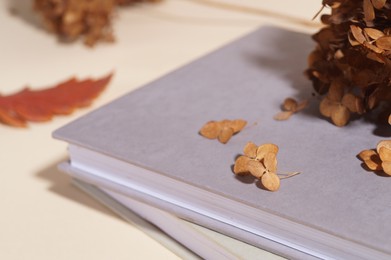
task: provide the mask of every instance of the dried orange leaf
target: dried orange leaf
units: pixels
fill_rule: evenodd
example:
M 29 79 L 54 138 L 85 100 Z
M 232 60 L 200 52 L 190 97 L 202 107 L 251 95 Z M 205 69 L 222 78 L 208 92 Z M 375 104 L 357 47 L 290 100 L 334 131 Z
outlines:
M 221 130 L 221 125 L 214 121 L 209 121 L 203 126 L 199 132 L 202 136 L 207 137 L 205 138 L 213 139 L 217 138 Z
M 267 172 L 262 176 L 261 181 L 262 184 L 267 190 L 272 191 L 276 191 L 279 189 L 280 185 L 280 180 L 278 176 L 274 173 Z
M 277 170 L 277 161 L 276 154 L 274 153 L 267 153 L 264 158 L 264 162 L 263 163 L 265 167 L 267 170 L 275 173 Z
M 371 39 L 376 40 L 381 37 L 385 35 L 384 34 L 382 31 L 372 28 L 364 28 L 364 31 Z
M 32 90 L 27 88 L 15 94 L 7 96 L 0 96 L 0 121 L 11 126 L 23 127 L 27 125 L 27 121 L 41 122 L 50 120 L 55 115 L 61 115 L 70 114 L 74 109 L 90 105 L 93 99 L 97 97 L 104 89 L 111 80 L 112 74 L 100 79 L 94 80 L 89 79 L 80 81 L 73 78 L 49 88 L 40 90 Z
M 243 150 L 245 156 L 249 157 L 250 158 L 255 158 L 257 154 L 257 150 L 258 146 L 255 144 L 251 142 L 248 142 L 245 146 Z
M 338 105 L 333 108 L 333 109 L 331 117 L 332 122 L 337 126 L 341 127 L 346 125 L 348 122 L 350 118 L 350 113 L 348 109 L 344 106 L 342 105 Z
M 383 36 L 385 37 L 381 37 L 377 39 L 375 43 L 377 44 L 375 45 L 381 49 L 386 50 L 391 50 L 391 36 Z
M 236 119 L 238 120 L 232 120 L 229 125 L 229 126 L 233 128 L 234 132 L 235 133 L 239 132 L 246 126 L 247 122 L 247 121 L 240 119 Z
M 371 1 L 373 5 L 376 9 L 380 9 L 384 7 L 386 3 L 386 0 L 371 0 Z
M 240 156 L 236 159 L 233 170 L 235 174 L 240 175 L 244 175 L 249 173 L 248 166 L 247 168 L 247 163 L 251 160 L 249 157 L 245 156 L 241 155 L 243 156 Z
M 384 173 L 386 173 L 386 174 L 391 176 L 391 162 L 387 161 L 388 162 L 382 162 L 381 166 L 382 166 Z
M 219 135 L 218 136 L 218 140 L 222 143 L 224 144 L 228 142 L 234 133 L 234 132 L 233 128 L 228 126 L 224 126 L 221 131 Z
M 261 178 L 266 171 L 266 170 L 263 164 L 260 162 L 256 160 L 249 160 L 247 163 L 247 168 L 248 170 L 251 174 L 252 175 L 257 178 Z
M 291 111 L 284 111 L 277 113 L 273 118 L 276 120 L 281 121 L 289 119 L 293 114 L 295 112 Z
M 271 143 L 267 143 L 262 145 L 257 148 L 256 159 L 260 161 L 264 159 L 265 155 L 268 153 L 272 153 L 277 154 L 279 149 L 277 145 Z

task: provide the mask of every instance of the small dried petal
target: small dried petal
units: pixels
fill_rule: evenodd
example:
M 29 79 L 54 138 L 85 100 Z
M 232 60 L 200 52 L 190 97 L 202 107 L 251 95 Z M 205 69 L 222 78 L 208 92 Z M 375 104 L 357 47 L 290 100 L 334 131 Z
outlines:
M 324 97 L 320 103 L 320 107 L 319 105 L 320 112 L 323 116 L 327 117 L 331 117 L 334 105 L 335 106 L 336 106 L 335 102 L 332 101 L 326 97 L 325 98 Z
M 297 101 L 295 99 L 291 98 L 286 98 L 284 101 L 283 105 L 283 109 L 286 111 L 296 111 L 296 109 L 298 105 Z
M 383 56 L 373 52 L 368 52 L 366 56 L 368 58 L 377 62 L 384 64 L 385 62 L 384 58 Z
M 385 6 L 386 2 L 386 0 L 371 0 L 372 4 L 373 4 L 374 8 L 379 9 L 383 8 Z
M 238 133 L 239 132 L 246 126 L 247 122 L 247 121 L 240 119 L 236 119 L 238 120 L 232 120 L 229 125 L 232 129 L 233 127 L 234 133 Z
M 336 105 L 338 106 L 333 107 L 331 118 L 332 122 L 337 126 L 341 127 L 346 125 L 348 122 L 350 118 L 350 112 L 345 106 L 341 105 Z
M 363 8 L 365 20 L 367 22 L 373 21 L 375 17 L 375 13 L 374 8 L 371 2 L 371 0 L 364 0 L 363 3 Z
M 362 44 L 366 41 L 366 39 L 362 32 L 362 29 L 359 27 L 355 25 L 351 25 L 350 28 L 353 36 L 356 41 Z M 366 0 L 364 1 L 368 1 L 370 0 Z
M 243 151 L 245 156 L 249 157 L 250 158 L 255 158 L 257 154 L 257 150 L 258 146 L 255 144 L 251 142 L 248 142 L 245 146 Z
M 277 170 L 277 163 L 276 154 L 274 153 L 267 153 L 264 158 L 264 159 L 263 163 L 265 167 L 268 171 L 273 172 L 275 173 Z
M 385 35 L 384 34 L 382 31 L 372 28 L 364 28 L 364 31 L 371 39 L 376 40 L 381 37 Z
M 221 131 L 219 135 L 218 136 L 218 140 L 222 143 L 224 144 L 228 142 L 234 133 L 234 132 L 233 128 L 228 126 L 224 126 Z
M 281 121 L 286 120 L 290 118 L 294 112 L 292 111 L 284 111 L 277 113 L 273 118 L 276 120 Z
M 390 124 L 391 126 L 391 113 L 388 118 L 388 124 Z
M 302 101 L 298 104 L 298 105 L 296 109 L 297 112 L 302 110 L 308 106 L 309 102 L 308 100 L 304 100 Z
M 386 148 L 388 147 L 383 146 L 379 148 L 379 153 L 378 151 L 379 156 L 383 163 L 384 162 L 391 162 L 391 149 Z
M 377 44 L 375 45 L 381 49 L 386 50 L 391 50 L 391 36 L 383 36 L 385 37 L 381 37 L 377 39 L 375 43 Z
M 270 143 L 266 143 L 268 144 L 264 144 L 258 147 L 256 155 L 256 159 L 260 161 L 264 159 L 266 154 L 268 153 L 272 153 L 277 154 L 279 149 L 277 145 Z
M 236 175 L 245 175 L 249 173 L 249 171 L 247 165 L 247 164 L 251 159 L 246 156 L 244 156 L 242 155 L 237 158 L 234 165 L 234 169 L 233 170 Z
M 368 42 L 364 42 L 363 45 L 367 48 L 376 53 L 379 54 L 384 52 L 384 50 Z
M 280 180 L 278 176 L 275 173 L 267 172 L 262 176 L 261 181 L 262 185 L 268 190 L 271 191 L 276 191 L 279 189 L 280 185 Z
M 372 150 L 364 150 L 359 153 L 358 156 L 362 161 L 364 161 L 368 160 L 373 156 L 377 155 L 376 151 L 371 149 Z
M 380 153 L 380 149 L 383 147 L 387 148 L 387 149 L 391 150 L 391 140 L 384 140 L 380 141 L 377 145 L 376 149 L 378 153 Z
M 199 133 L 203 136 L 210 139 L 214 139 L 218 137 L 221 130 L 221 127 L 217 122 L 213 121 L 209 121 L 202 127 Z
M 391 162 L 387 161 L 388 162 L 382 162 L 381 166 L 382 166 L 384 173 L 385 173 L 390 176 L 391 176 Z
M 357 97 L 354 94 L 350 93 L 346 93 L 343 98 L 341 103 L 346 107 L 352 112 L 357 112 L 356 101 Z
M 329 89 L 328 95 L 327 95 L 330 100 L 333 101 L 341 101 L 342 98 L 344 94 L 344 89 L 342 83 L 338 80 L 336 80 L 332 82 Z
M 263 176 L 266 171 L 266 169 L 262 163 L 256 160 L 249 160 L 247 163 L 247 168 L 250 173 L 255 177 L 257 178 L 261 178 Z

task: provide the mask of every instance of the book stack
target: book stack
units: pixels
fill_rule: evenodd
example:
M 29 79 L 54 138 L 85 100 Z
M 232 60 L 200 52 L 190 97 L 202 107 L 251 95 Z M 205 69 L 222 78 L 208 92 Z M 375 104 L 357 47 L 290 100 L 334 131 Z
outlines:
M 311 83 L 302 74 L 306 67 L 306 58 L 313 45 L 310 36 L 272 27 L 263 27 L 104 106 L 54 132 L 54 137 L 69 143 L 69 161 L 62 163 L 60 168 L 74 177 L 79 185 L 124 215 L 124 209 L 132 210 L 157 226 L 203 258 L 223 258 L 248 257 L 243 251 L 256 253 L 258 247 L 284 257 L 303 259 L 319 258 L 326 259 L 391 259 L 391 226 L 387 223 L 391 212 L 391 198 L 390 179 L 365 171 L 355 154 L 375 145 L 380 137 L 367 134 L 376 130 L 370 122 L 356 120 L 347 127 L 339 128 L 320 118 L 315 97 L 306 109 L 294 115 L 287 121 L 273 120 L 285 98 L 308 99 L 312 93 Z M 280 189 L 275 192 L 268 191 L 255 184 L 255 178 L 235 175 L 232 170 L 235 160 L 249 141 L 257 144 L 272 143 L 279 145 L 278 172 L 299 171 L 300 175 L 282 180 Z M 242 118 L 249 124 L 225 144 L 201 137 L 198 132 L 207 121 Z M 211 243 L 210 235 L 200 234 L 199 230 L 189 227 L 188 221 L 232 238 L 234 246 L 225 246 L 220 243 Z M 240 251 L 244 247 L 249 249 Z

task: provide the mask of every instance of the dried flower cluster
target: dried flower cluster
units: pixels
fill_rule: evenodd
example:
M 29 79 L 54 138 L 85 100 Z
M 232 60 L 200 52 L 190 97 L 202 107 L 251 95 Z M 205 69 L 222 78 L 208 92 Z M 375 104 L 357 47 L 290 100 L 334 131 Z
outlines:
M 113 41 L 112 19 L 114 11 L 116 5 L 126 5 L 142 1 L 144 0 L 57 0 L 34 0 L 34 4 L 35 10 L 39 12 L 42 16 L 45 24 L 48 30 L 56 34 L 62 39 L 68 41 L 72 41 L 82 36 L 84 36 L 85 45 L 92 46 L 99 41 Z M 160 0 L 146 0 L 150 2 L 156 2 Z
M 380 141 L 377 145 L 376 150 L 373 149 L 369 150 L 364 150 L 359 153 L 358 156 L 370 170 L 375 171 L 382 171 L 386 174 L 391 176 L 391 140 L 382 140 L 384 141 Z
M 391 87 L 391 2 L 384 0 L 323 0 L 323 6 L 331 7 L 331 14 L 322 15 L 321 20 L 326 26 L 312 37 L 317 43 L 317 47 L 308 57 L 308 68 L 306 73 L 313 83 L 314 89 L 320 94 L 325 95 L 320 105 L 320 110 L 323 115 L 330 118 L 335 125 L 340 126 L 347 125 L 353 112 L 359 115 L 372 111 L 375 107 L 384 107 L 390 115 Z
M 208 122 L 200 129 L 199 134 L 209 139 L 216 139 L 216 138 L 222 143 L 227 143 L 233 135 L 239 132 L 246 126 L 247 122 L 247 121 L 240 119 L 233 120 L 229 120 L 225 119 L 227 120 L 217 121 L 210 121 Z
M 290 118 L 293 114 L 298 112 L 304 109 L 308 104 L 308 100 L 301 101 L 300 103 L 295 100 L 296 99 L 290 98 L 286 98 L 283 103 L 282 106 L 282 111 L 278 113 L 274 116 L 274 119 L 277 120 L 281 121 L 282 120 L 286 120 Z
M 279 149 L 277 145 L 269 143 L 258 146 L 252 142 L 248 142 L 245 146 L 243 150 L 244 155 L 239 156 L 236 160 L 234 166 L 233 172 L 237 175 L 246 175 L 250 174 L 259 179 L 261 183 L 264 188 L 270 191 L 277 191 L 280 186 L 280 178 L 277 174 L 277 161 L 276 156 Z M 284 176 L 284 178 L 290 177 L 299 173 L 295 172 Z

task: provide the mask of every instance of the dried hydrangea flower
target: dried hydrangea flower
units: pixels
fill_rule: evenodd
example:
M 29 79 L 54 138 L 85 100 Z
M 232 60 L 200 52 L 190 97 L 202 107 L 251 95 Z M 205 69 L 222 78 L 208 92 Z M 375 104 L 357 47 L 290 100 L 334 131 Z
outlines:
M 300 102 L 299 102 L 292 98 L 286 98 L 283 103 L 282 106 L 282 110 L 284 111 L 277 113 L 274 117 L 274 119 L 277 120 L 281 121 L 282 120 L 286 120 L 290 118 L 293 114 L 298 112 L 302 110 L 306 107 L 308 106 L 308 100 L 304 100 Z
M 280 178 L 277 174 L 277 161 L 276 156 L 279 149 L 277 145 L 269 143 L 258 146 L 251 142 L 248 142 L 245 146 L 243 150 L 244 155 L 239 156 L 236 160 L 234 166 L 233 170 L 236 175 L 246 175 L 250 174 L 259 180 L 264 188 L 270 191 L 277 191 L 280 186 Z M 293 173 L 283 177 L 283 178 L 290 177 L 299 173 Z
M 246 126 L 247 122 L 247 121 L 240 119 L 233 120 L 229 120 L 225 119 L 227 120 L 217 121 L 210 121 L 203 125 L 199 132 L 200 134 L 201 135 L 209 139 L 217 139 L 222 143 L 227 143 L 233 135 L 239 132 Z
M 322 0 L 323 6 L 329 6 L 332 13 L 321 15 L 321 21 L 325 26 L 312 37 L 317 44 L 313 52 L 308 56 L 308 67 L 306 74 L 312 82 L 315 90 L 321 95 L 326 95 L 320 106 L 323 115 L 331 118 L 332 122 L 340 126 L 346 125 L 352 112 L 360 115 L 373 111 L 376 107 L 383 108 L 382 103 L 391 104 L 391 98 L 391 5 L 387 0 L 365 0 L 361 1 L 345 0 Z M 342 94 L 337 100 L 331 99 L 328 95 L 336 81 L 342 83 L 341 90 Z
M 386 174 L 391 176 L 391 140 L 382 140 L 384 141 L 380 141 L 377 145 L 376 150 L 370 149 L 372 150 L 364 150 L 359 153 L 358 156 L 370 170 L 375 171 L 382 171 Z

